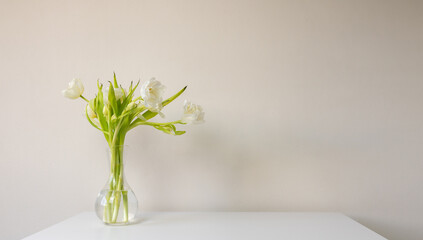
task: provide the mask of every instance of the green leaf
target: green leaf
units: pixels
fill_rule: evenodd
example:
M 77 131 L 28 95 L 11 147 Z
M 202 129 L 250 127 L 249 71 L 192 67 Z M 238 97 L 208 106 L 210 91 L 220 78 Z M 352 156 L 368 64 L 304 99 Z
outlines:
M 98 79 L 97 81 L 97 86 L 99 90 L 101 90 L 103 85 L 101 84 L 100 83 Z
M 107 135 L 109 134 L 98 127 L 98 126 L 93 123 L 89 117 L 88 112 L 87 114 L 87 109 L 88 105 L 87 104 L 85 114 L 87 119 L 92 126 L 101 131 L 105 134 L 105 135 L 107 140 L 108 137 L 106 135 Z
M 185 131 L 177 131 L 176 128 L 173 123 L 159 123 L 147 122 L 143 122 L 136 125 L 147 125 L 152 126 L 157 129 L 167 134 L 174 135 L 181 135 L 185 133 Z M 128 130 L 130 130 L 129 128 Z
M 96 109 L 97 104 L 96 103 L 96 99 L 94 98 L 95 99 L 91 99 L 88 104 L 91 109 L 95 112 L 97 112 Z
M 117 88 L 118 88 L 118 85 L 115 72 L 113 72 L 114 76 L 114 87 Z
M 114 88 L 111 82 L 110 83 L 108 95 L 108 99 L 109 103 L 110 104 L 112 108 L 114 113 L 117 115 L 118 115 L 118 108 L 116 99 L 115 95 Z
M 131 81 L 130 85 L 128 89 L 129 89 L 129 92 L 132 91 L 133 81 Z
M 171 97 L 166 100 L 162 102 L 163 107 L 167 105 L 171 102 L 178 97 L 186 90 L 187 86 L 186 86 L 177 93 Z
M 171 134 L 171 129 L 169 127 L 159 126 L 154 126 L 154 128 L 155 128 L 162 131 L 167 134 Z
M 136 87 L 132 88 L 132 81 L 131 84 L 130 89 L 126 98 L 123 102 L 122 105 L 125 109 L 126 107 L 132 100 L 133 95 L 140 82 L 138 80 L 138 83 L 134 86 Z
M 162 131 L 162 132 L 172 135 L 181 135 L 185 133 L 185 131 L 176 131 L 176 129 L 174 125 L 172 124 L 168 124 L 170 125 L 155 125 L 157 126 L 151 125 L 155 128 Z
M 103 102 L 103 98 L 102 85 L 98 85 L 98 91 L 97 95 L 95 99 L 95 111 L 99 120 L 101 127 L 104 131 L 108 131 L 108 124 L 106 118 L 103 113 L 104 104 Z

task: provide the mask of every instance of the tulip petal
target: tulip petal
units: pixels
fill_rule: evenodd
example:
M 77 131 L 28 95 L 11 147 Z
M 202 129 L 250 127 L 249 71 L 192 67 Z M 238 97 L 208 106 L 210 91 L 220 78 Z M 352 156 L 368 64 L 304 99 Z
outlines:
M 171 97 L 161 103 L 163 107 L 167 105 L 172 102 L 172 101 L 178 97 L 186 90 L 187 86 L 186 86 L 177 93 Z M 144 119 L 148 120 L 154 117 L 158 114 L 157 112 L 153 112 L 149 110 L 150 111 L 146 111 L 142 116 L 144 117 Z
M 67 90 L 63 90 L 62 93 L 64 97 L 71 99 L 75 99 L 79 98 L 80 95 L 73 89 L 65 89 Z
M 84 88 L 82 83 L 81 80 L 77 79 L 73 79 L 70 83 L 69 81 L 68 87 L 67 89 L 62 91 L 63 96 L 72 99 L 76 99 L 78 98 L 83 94 Z

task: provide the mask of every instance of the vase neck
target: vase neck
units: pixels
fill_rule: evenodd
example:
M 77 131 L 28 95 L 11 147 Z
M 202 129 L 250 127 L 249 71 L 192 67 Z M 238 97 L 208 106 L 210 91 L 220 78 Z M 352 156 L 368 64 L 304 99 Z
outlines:
M 114 146 L 108 149 L 108 154 L 110 166 L 110 175 L 108 184 L 110 188 L 110 189 L 117 190 L 122 190 L 125 182 L 124 171 L 124 165 L 125 153 L 124 148 L 127 148 L 124 146 Z

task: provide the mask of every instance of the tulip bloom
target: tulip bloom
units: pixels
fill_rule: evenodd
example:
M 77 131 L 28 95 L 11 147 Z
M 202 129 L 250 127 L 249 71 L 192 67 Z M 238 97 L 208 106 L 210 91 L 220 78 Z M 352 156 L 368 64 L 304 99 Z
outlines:
M 188 124 L 190 124 L 195 123 L 193 124 L 203 123 L 204 121 L 204 117 L 205 113 L 203 111 L 202 107 L 199 105 L 194 104 L 186 100 L 184 102 L 184 112 L 181 122 Z
M 144 83 L 141 87 L 140 92 L 141 98 L 142 98 L 144 102 L 144 106 L 148 109 L 153 112 L 159 112 L 163 108 L 162 104 L 163 98 L 162 96 L 165 89 L 165 86 L 163 85 L 158 81 L 153 78 Z
M 116 100 L 121 100 L 125 95 L 125 91 L 121 88 L 114 88 L 114 91 Z M 109 101 L 108 102 L 108 98 L 109 86 L 108 86 L 104 88 L 103 94 L 104 100 L 103 100 L 106 105 L 107 105 Z
M 73 79 L 69 84 L 67 89 L 63 90 L 62 93 L 64 97 L 71 99 L 76 99 L 83 95 L 84 89 L 84 87 L 80 79 Z
M 96 118 L 97 118 L 97 116 L 95 112 L 93 111 L 89 105 L 87 105 L 86 111 L 90 119 L 92 120 Z

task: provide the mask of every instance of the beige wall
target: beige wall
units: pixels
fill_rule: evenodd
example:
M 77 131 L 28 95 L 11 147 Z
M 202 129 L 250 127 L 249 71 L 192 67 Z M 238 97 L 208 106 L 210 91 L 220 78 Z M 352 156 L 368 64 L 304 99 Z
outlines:
M 146 1 L 8 1 L 0 0 L 1 138 L 0 239 L 19 239 L 82 211 L 92 211 L 95 198 L 107 178 L 107 164 L 104 139 L 83 118 L 83 102 L 64 99 L 59 93 L 73 77 L 80 77 L 85 83 L 87 96 L 93 96 L 97 79 L 109 81 L 114 70 L 125 85 L 134 80 L 155 77 L 166 85 L 168 96 L 188 83 L 188 93 L 165 110 L 168 120 L 178 118 L 184 97 L 203 105 L 206 111 L 207 124 L 189 127 L 186 135 L 179 137 L 168 136 L 147 127 L 136 129 L 127 136 L 127 144 L 132 147 L 127 164 L 127 179 L 138 196 L 142 211 L 333 211 L 342 212 L 389 239 L 408 240 L 423 240 L 423 173 L 423 123 L 423 6 L 421 1 Z

